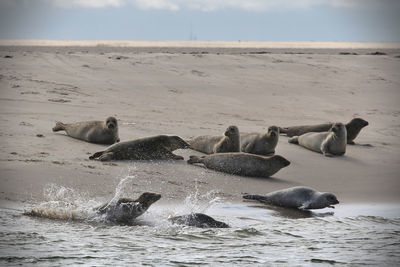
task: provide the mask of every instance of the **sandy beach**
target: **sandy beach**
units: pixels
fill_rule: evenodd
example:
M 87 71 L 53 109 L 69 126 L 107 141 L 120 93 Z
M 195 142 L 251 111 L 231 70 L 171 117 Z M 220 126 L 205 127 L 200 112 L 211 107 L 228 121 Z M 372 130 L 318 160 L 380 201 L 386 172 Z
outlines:
M 375 44 L 319 45 L 258 45 L 195 45 L 166 43 L 162 45 L 96 44 L 84 45 L 65 43 L 16 43 L 2 41 L 0 45 L 0 189 L 0 201 L 37 203 L 43 200 L 43 190 L 49 183 L 72 188 L 98 200 L 109 200 L 121 178 L 132 175 L 135 181 L 123 190 L 126 196 L 135 196 L 144 191 L 162 193 L 164 202 L 182 201 L 185 197 L 198 191 L 200 195 L 212 194 L 220 197 L 226 202 L 241 202 L 243 193 L 266 193 L 274 190 L 301 185 L 336 194 L 341 203 L 398 203 L 400 199 L 400 75 L 400 46 L 396 44 L 384 45 Z M 106 163 L 88 160 L 90 154 L 102 150 L 105 146 L 86 143 L 52 131 L 56 121 L 69 122 L 92 120 L 102 120 L 111 115 L 119 119 L 119 134 L 122 141 L 160 134 L 178 135 L 185 139 L 199 135 L 220 135 L 228 125 L 237 125 L 242 132 L 264 132 L 270 125 L 285 126 L 322 123 L 330 121 L 346 123 L 355 117 L 361 117 L 369 122 L 356 139 L 356 145 L 348 145 L 345 156 L 329 158 L 289 143 L 286 136 L 281 136 L 275 153 L 284 157 L 292 163 L 268 179 L 233 176 L 186 164 L 189 155 L 201 155 L 193 150 L 182 150 L 175 152 L 185 157 L 185 161 L 123 162 Z

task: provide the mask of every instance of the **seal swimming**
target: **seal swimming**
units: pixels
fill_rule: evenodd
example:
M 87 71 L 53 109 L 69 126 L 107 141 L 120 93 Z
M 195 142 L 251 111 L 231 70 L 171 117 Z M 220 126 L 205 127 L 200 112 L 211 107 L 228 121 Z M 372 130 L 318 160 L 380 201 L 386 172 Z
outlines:
M 229 126 L 224 133 L 224 136 L 211 136 L 207 135 L 201 136 L 196 137 L 188 141 L 191 149 L 208 154 L 218 153 L 235 152 L 240 152 L 240 136 L 238 127 L 234 126 Z
M 218 221 L 209 216 L 205 214 L 199 213 L 192 213 L 186 215 L 178 216 L 170 218 L 168 219 L 174 224 L 176 224 L 190 226 L 201 228 L 229 228 L 230 226 L 224 222 Z
M 240 135 L 241 145 L 241 151 L 243 152 L 260 155 L 269 156 L 275 154 L 275 149 L 277 145 L 279 137 L 279 128 L 276 126 L 270 126 L 267 132 L 263 134 L 255 133 L 248 133 Z
M 280 133 L 285 134 L 290 137 L 297 136 L 310 132 L 322 132 L 329 131 L 332 127 L 334 123 L 324 123 L 326 124 L 310 125 L 297 126 L 287 127 L 279 127 Z M 361 118 L 354 118 L 349 122 L 345 125 L 347 132 L 347 144 L 354 144 L 354 140 L 360 132 L 362 128 L 369 125 L 369 123 Z
M 334 123 L 330 131 L 326 132 L 314 132 L 306 133 L 302 135 L 293 137 L 288 140 L 289 143 L 298 144 L 310 150 L 321 153 L 326 156 L 335 155 L 344 155 L 346 150 L 346 145 L 347 135 L 345 126 L 341 123 Z
M 103 205 L 97 209 L 97 215 L 103 215 L 107 221 L 126 225 L 131 223 L 136 218 L 140 216 L 147 211 L 150 206 L 161 198 L 160 194 L 145 192 L 136 199 L 126 198 L 121 198 L 114 202 L 110 202 Z
M 301 209 L 303 210 L 312 209 L 322 209 L 327 207 L 334 208 L 333 204 L 334 205 L 339 203 L 336 196 L 332 193 L 320 192 L 308 187 L 299 186 L 276 191 L 269 193 L 265 195 L 244 195 L 243 198 L 246 199 L 255 200 L 267 204 L 281 207 Z
M 184 157 L 173 154 L 172 150 L 189 148 L 189 144 L 185 142 L 182 138 L 175 136 L 158 135 L 156 136 L 138 139 L 132 141 L 120 142 L 109 147 L 103 151 L 97 152 L 90 156 L 89 159 L 97 159 L 102 161 L 117 160 L 149 160 L 164 159 L 183 160 Z
M 275 155 L 271 157 L 267 157 L 241 152 L 237 152 L 235 153 L 222 153 L 209 155 L 201 157 L 194 156 L 190 156 L 190 160 L 186 161 L 190 164 L 200 163 L 205 165 L 205 167 L 214 170 L 231 174 L 255 177 L 269 177 L 290 164 L 290 162 L 281 156 Z
M 61 131 L 65 131 L 68 136 L 81 140 L 92 143 L 105 144 L 113 144 L 119 141 L 118 132 L 118 128 L 117 119 L 114 117 L 109 117 L 104 121 L 89 121 L 72 123 L 66 124 L 61 122 L 57 122 L 55 127 L 52 128 L 53 132 Z

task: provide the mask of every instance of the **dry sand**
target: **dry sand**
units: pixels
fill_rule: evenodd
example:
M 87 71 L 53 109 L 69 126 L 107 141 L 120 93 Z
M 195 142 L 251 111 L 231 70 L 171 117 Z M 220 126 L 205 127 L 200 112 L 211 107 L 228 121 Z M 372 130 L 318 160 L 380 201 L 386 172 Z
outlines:
M 376 44 L 318 45 L 312 44 L 269 45 L 247 46 L 242 43 L 190 45 L 190 43 L 134 45 L 115 43 L 67 46 L 72 43 L 16 43 L 2 41 L 0 48 L 0 146 L 0 201 L 37 202 L 43 200 L 43 189 L 50 183 L 69 187 L 97 199 L 110 199 L 120 179 L 128 175 L 136 176 L 125 190 L 126 195 L 135 195 L 144 191 L 161 192 L 165 201 L 181 201 L 189 194 L 197 192 L 202 196 L 210 191 L 228 201 L 241 201 L 241 193 L 264 193 L 291 186 L 304 185 L 335 193 L 342 202 L 399 202 L 400 198 L 400 57 L 400 47 L 397 43 L 387 46 Z M 229 125 L 237 125 L 242 132 L 264 131 L 271 125 L 286 126 L 336 121 L 347 122 L 354 117 L 360 117 L 370 122 L 355 141 L 358 145 L 348 146 L 345 156 L 328 158 L 287 142 L 288 138 L 281 135 L 276 152 L 291 161 L 291 165 L 283 169 L 269 179 L 260 179 L 227 175 L 189 165 L 185 161 L 129 162 L 104 163 L 87 159 L 90 153 L 105 149 L 104 146 L 86 143 L 51 131 L 56 121 L 70 122 L 90 120 L 102 120 L 112 114 L 119 119 L 120 137 L 122 141 L 160 134 L 175 134 L 185 138 L 206 134 L 219 135 Z M 190 150 L 176 151 L 187 160 L 190 154 L 201 154 Z M 366 55 L 376 51 L 383 52 L 387 55 Z

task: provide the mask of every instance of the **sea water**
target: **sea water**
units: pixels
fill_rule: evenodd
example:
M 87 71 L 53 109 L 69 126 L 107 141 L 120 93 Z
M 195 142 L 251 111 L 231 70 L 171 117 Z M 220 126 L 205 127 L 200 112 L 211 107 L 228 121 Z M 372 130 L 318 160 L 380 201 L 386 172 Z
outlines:
M 102 204 L 87 197 L 84 193 L 50 183 L 44 190 L 46 201 L 29 207 L 16 203 L 4 203 L 0 209 L 0 266 L 34 265 L 45 266 L 61 266 L 76 265 L 99 266 L 107 265 L 118 266 L 310 266 L 346 265 L 351 266 L 400 266 L 400 207 L 394 204 L 369 204 L 337 205 L 336 210 L 326 209 L 310 212 L 270 207 L 252 202 L 234 203 L 227 203 L 216 197 L 213 191 L 201 196 L 197 191 L 190 193 L 183 203 L 161 204 L 157 202 L 131 226 L 122 226 L 109 223 L 100 217 L 96 217 L 95 208 Z M 232 228 L 216 229 L 204 229 L 171 224 L 167 219 L 171 216 L 186 214 L 191 212 L 202 212 L 229 224 Z M 118 199 L 122 189 L 133 180 L 135 176 L 125 176 L 117 186 L 113 200 Z M 25 210 L 34 210 L 43 216 L 42 218 L 22 215 Z

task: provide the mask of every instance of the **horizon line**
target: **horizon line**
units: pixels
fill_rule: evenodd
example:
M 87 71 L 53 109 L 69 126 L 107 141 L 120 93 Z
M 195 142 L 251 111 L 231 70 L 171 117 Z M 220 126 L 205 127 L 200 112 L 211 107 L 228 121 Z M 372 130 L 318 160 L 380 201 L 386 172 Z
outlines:
M 354 42 L 332 41 L 249 41 L 245 40 L 229 41 L 210 41 L 188 40 L 158 40 L 160 41 L 148 40 L 63 40 L 41 39 L 0 39 L 0 46 L 70 46 L 93 47 L 162 47 L 178 47 L 201 48 L 285 48 L 319 48 L 323 49 L 336 48 L 361 49 L 365 48 L 400 49 L 400 42 Z

